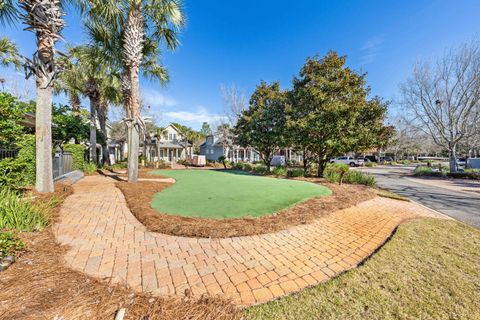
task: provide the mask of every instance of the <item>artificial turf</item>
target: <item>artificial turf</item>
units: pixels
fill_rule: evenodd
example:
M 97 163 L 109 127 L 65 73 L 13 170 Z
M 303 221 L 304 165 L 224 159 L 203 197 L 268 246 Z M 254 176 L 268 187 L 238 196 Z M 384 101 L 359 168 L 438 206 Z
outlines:
M 191 217 L 212 218 L 239 218 L 248 216 L 255 217 L 271 214 L 300 202 L 304 201 L 313 197 L 329 195 L 331 191 L 326 187 L 320 185 L 302 181 L 281 179 L 251 175 L 240 171 L 196 170 L 158 170 L 151 173 L 170 177 L 175 179 L 176 183 L 170 187 L 154 195 L 151 204 L 152 208 L 162 213 Z

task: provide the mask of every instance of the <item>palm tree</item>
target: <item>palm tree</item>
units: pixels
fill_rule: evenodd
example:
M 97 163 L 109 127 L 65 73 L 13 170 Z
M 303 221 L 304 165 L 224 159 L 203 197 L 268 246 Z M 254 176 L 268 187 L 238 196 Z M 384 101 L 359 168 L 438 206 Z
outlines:
M 117 104 L 121 101 L 120 92 L 120 81 L 117 72 L 112 64 L 108 63 L 108 60 L 102 51 L 92 46 L 79 46 L 70 48 L 69 49 L 68 55 L 65 59 L 65 69 L 59 78 L 58 86 L 60 91 L 67 92 L 69 96 L 84 96 L 88 98 L 90 102 L 90 161 L 97 163 L 96 144 L 97 146 L 97 118 L 100 125 L 100 129 L 104 136 L 106 138 L 107 134 L 106 124 L 109 104 Z M 107 142 L 104 138 L 103 152 L 102 157 L 103 162 L 107 161 L 108 150 L 107 147 Z
M 13 65 L 17 69 L 19 69 L 22 63 L 22 59 L 20 55 L 17 46 L 9 38 L 5 37 L 0 37 L 0 65 L 4 67 L 9 67 L 7 66 Z
M 19 18 L 27 25 L 26 30 L 36 33 L 37 51 L 31 60 L 27 59 L 25 64 L 27 78 L 33 75 L 36 79 L 36 93 L 37 97 L 36 112 L 36 190 L 43 193 L 54 192 L 52 162 L 52 135 L 51 131 L 52 113 L 52 98 L 53 84 L 58 72 L 55 61 L 55 43 L 61 38 L 60 33 L 64 26 L 63 14 L 59 0 L 21 0 L 17 1 L 9 0 L 3 0 L 0 9 L 0 23 L 12 23 Z
M 126 110 L 127 118 L 129 154 L 128 159 L 128 168 L 129 182 L 136 182 L 138 178 L 138 151 L 140 132 L 143 125 L 140 115 L 140 95 L 139 74 L 141 70 L 148 73 L 162 82 L 167 79 L 165 69 L 158 64 L 159 43 L 165 41 L 167 48 L 174 50 L 178 46 L 177 32 L 184 23 L 184 17 L 180 0 L 136 0 L 104 1 L 101 6 L 97 5 L 98 0 L 84 0 L 83 9 L 89 12 L 90 21 L 88 24 L 94 39 L 110 49 L 112 56 L 116 56 L 118 61 L 122 68 L 122 83 L 123 103 Z

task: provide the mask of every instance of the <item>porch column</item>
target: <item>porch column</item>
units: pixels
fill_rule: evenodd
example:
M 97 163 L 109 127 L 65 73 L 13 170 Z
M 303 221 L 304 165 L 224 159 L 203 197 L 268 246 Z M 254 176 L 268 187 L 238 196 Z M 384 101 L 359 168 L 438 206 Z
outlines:
M 250 163 L 252 163 L 254 161 L 253 158 L 253 151 L 250 147 L 249 152 Z
M 168 147 L 166 150 L 167 154 L 166 161 L 171 161 L 169 160 L 170 156 L 170 150 Z

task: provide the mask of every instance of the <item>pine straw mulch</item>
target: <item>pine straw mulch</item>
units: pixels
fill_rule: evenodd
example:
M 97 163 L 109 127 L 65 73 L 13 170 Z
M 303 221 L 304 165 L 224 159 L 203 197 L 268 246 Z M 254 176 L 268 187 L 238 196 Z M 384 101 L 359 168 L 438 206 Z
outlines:
M 0 274 L 0 319 L 70 319 L 107 319 L 112 320 L 119 308 L 126 308 L 125 319 L 187 319 L 191 320 L 216 319 L 233 320 L 241 318 L 240 310 L 229 302 L 218 298 L 203 297 L 199 300 L 172 298 L 157 298 L 144 294 L 135 294 L 124 286 L 111 284 L 107 279 L 99 280 L 65 267 L 63 257 L 67 247 L 58 245 L 50 227 L 41 232 L 23 233 L 19 234 L 26 245 L 27 249 L 10 268 Z M 55 195 L 64 198 L 73 191 L 70 186 L 58 186 Z M 43 195 L 37 195 L 37 201 L 48 201 L 51 196 Z M 58 214 L 59 206 L 55 210 Z
M 116 186 L 123 192 L 130 210 L 140 222 L 146 226 L 150 231 L 179 236 L 210 238 L 222 238 L 263 234 L 284 230 L 292 226 L 310 223 L 320 217 L 333 212 L 351 207 L 376 196 L 372 189 L 364 186 L 352 185 L 338 185 L 327 183 L 322 179 L 312 178 L 305 178 L 304 180 L 323 184 L 332 190 L 333 194 L 329 196 L 324 196 L 311 199 L 272 215 L 255 218 L 250 217 L 227 219 L 215 219 L 184 217 L 175 215 L 163 214 L 154 209 L 150 205 L 153 195 L 170 186 L 171 184 L 152 181 L 141 181 L 137 183 L 117 182 Z

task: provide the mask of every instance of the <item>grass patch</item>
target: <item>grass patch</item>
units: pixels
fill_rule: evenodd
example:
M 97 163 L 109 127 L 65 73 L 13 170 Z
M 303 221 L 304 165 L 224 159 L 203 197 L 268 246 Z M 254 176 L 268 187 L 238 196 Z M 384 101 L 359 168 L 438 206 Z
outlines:
M 480 319 L 480 309 L 477 304 L 480 299 L 480 232 L 462 223 L 447 220 L 417 219 L 400 226 L 393 238 L 375 255 L 362 266 L 324 284 L 305 290 L 300 293 L 269 303 L 247 309 L 245 313 L 245 319 L 425 319 Z
M 0 229 L 15 229 L 21 231 L 30 231 L 41 230 L 47 225 L 49 220 L 48 211 L 42 206 L 34 204 L 32 200 L 26 197 L 23 197 L 19 192 L 9 188 L 0 188 Z
M 331 191 L 327 188 L 320 185 L 302 181 L 282 179 L 277 179 L 252 175 L 242 171 L 186 170 L 167 170 L 163 171 L 153 171 L 152 173 L 174 178 L 177 182 L 172 186 L 154 195 L 153 200 L 151 204 L 153 208 L 162 213 L 191 217 L 212 218 L 237 218 L 247 216 L 258 217 L 276 212 L 313 197 L 330 195 Z

